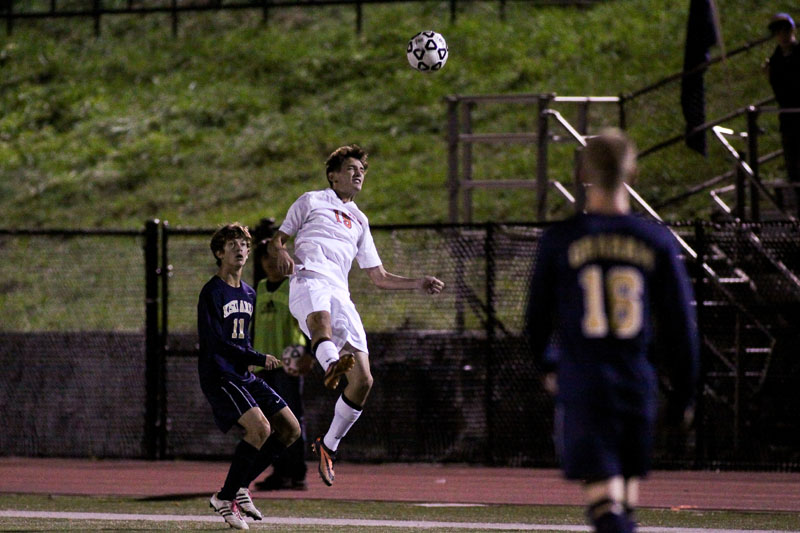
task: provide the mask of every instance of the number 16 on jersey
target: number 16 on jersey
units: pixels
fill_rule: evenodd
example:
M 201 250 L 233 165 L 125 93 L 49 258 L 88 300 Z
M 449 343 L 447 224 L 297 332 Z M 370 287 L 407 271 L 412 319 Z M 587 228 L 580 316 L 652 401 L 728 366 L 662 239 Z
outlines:
M 629 339 L 637 336 L 642 329 L 643 293 L 644 284 L 641 272 L 635 268 L 627 266 L 616 266 L 609 268 L 605 273 L 599 265 L 588 265 L 579 272 L 578 277 L 583 293 L 583 305 L 582 332 L 588 338 L 601 338 L 610 334 L 621 339 Z

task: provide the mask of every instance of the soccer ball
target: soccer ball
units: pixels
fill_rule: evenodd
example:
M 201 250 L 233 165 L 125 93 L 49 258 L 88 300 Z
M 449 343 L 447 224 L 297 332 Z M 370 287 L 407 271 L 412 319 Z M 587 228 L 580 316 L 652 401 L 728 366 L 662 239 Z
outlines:
M 407 50 L 407 58 L 411 66 L 417 70 L 428 73 L 440 70 L 445 64 L 448 58 L 448 49 L 446 41 L 442 35 L 434 31 L 429 30 L 421 32 L 412 37 L 408 43 Z
M 284 370 L 288 374 L 294 376 L 306 375 L 311 369 L 313 365 L 313 358 L 307 352 L 305 346 L 301 345 L 292 345 L 286 347 L 282 353 L 281 358 Z

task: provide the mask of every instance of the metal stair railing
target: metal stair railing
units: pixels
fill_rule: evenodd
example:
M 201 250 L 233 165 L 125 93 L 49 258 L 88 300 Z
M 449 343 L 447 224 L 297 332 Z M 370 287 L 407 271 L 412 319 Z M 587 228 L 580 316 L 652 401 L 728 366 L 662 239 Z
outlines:
M 728 135 L 735 135 L 734 130 L 718 125 L 711 127 L 714 137 L 722 144 L 728 155 L 741 170 L 749 181 L 751 185 L 755 186 L 773 205 L 776 210 L 787 220 L 797 223 L 797 218 L 783 210 L 778 201 L 765 185 L 760 180 L 756 178 L 755 173 L 751 165 L 746 162 L 735 148 L 730 143 L 725 136 Z M 750 111 L 755 108 L 752 107 L 747 110 Z M 745 134 L 749 137 L 752 133 Z
M 666 207 L 680 202 L 711 187 L 735 177 L 737 170 L 728 170 L 728 171 L 713 177 L 700 184 L 690 187 L 686 190 L 670 198 L 661 201 L 653 207 L 656 209 Z M 779 157 L 783 154 L 783 150 L 776 150 L 758 158 L 759 165 L 769 162 Z M 727 186 L 717 190 L 724 192 L 730 192 L 735 187 L 731 185 L 729 189 Z
M 554 135 L 548 129 L 547 115 L 542 112 L 555 104 L 566 104 L 577 107 L 579 131 L 588 130 L 590 106 L 599 104 L 605 106 L 612 105 L 618 107 L 618 120 L 621 127 L 625 121 L 621 98 L 616 96 L 559 96 L 553 93 L 539 94 L 517 94 L 450 95 L 446 97 L 448 108 L 448 187 L 449 221 L 453 223 L 472 221 L 472 191 L 483 189 L 525 189 L 533 191 L 536 196 L 536 220 L 545 221 L 547 211 L 547 195 L 551 186 L 570 203 L 576 203 L 576 197 L 559 182 L 548 178 L 548 147 L 551 142 L 562 142 L 564 138 Z M 476 144 L 535 145 L 536 154 L 535 173 L 529 178 L 505 179 L 473 179 L 472 148 Z M 538 120 L 535 131 L 501 132 L 473 132 L 473 110 L 479 105 L 512 105 L 535 106 Z
M 730 290 L 724 285 L 731 280 L 718 275 L 707 261 L 702 261 L 701 266 L 717 289 L 722 294 L 729 305 L 731 305 L 759 331 L 764 334 L 769 345 L 765 349 L 767 354 L 763 370 L 759 375 L 758 389 L 760 389 L 766 378 L 767 371 L 776 339 L 765 325 L 732 294 Z M 544 109 L 541 114 L 548 117 L 553 117 L 580 146 L 586 147 L 586 136 L 580 134 L 558 111 L 550 109 Z M 630 185 L 625 183 L 626 189 L 637 204 L 652 217 L 660 222 L 664 221 L 658 214 Z M 698 261 L 698 254 L 672 227 L 666 226 L 676 239 L 685 252 L 694 260 Z M 735 282 L 740 284 L 741 280 L 736 278 Z M 698 302 L 698 307 L 702 304 Z
M 712 129 L 715 137 L 723 146 L 731 158 L 747 178 L 754 185 L 772 202 L 777 210 L 788 220 L 796 223 L 798 219 L 782 210 L 776 199 L 756 177 L 751 167 L 732 146 L 725 136 L 734 134 L 733 130 L 716 125 Z M 759 253 L 782 274 L 788 282 L 794 296 L 800 301 L 800 278 L 769 250 L 758 236 L 751 230 L 747 229 L 745 234 L 748 240 Z M 737 222 L 742 221 L 733 214 L 733 210 L 723 201 L 719 194 L 723 189 L 732 190 L 728 187 L 711 191 L 712 198 L 723 210 L 729 216 Z
M 580 134 L 558 111 L 550 109 L 546 109 L 541 113 L 546 116 L 552 116 L 567 132 L 571 137 L 583 147 L 586 147 L 586 136 Z M 638 205 L 643 209 L 652 217 L 660 222 L 664 221 L 658 214 L 638 193 L 634 188 L 625 182 L 625 188 Z M 681 246 L 693 259 L 697 259 L 697 252 L 676 232 L 670 228 L 669 229 L 678 241 Z M 717 276 L 705 262 L 702 267 L 707 270 L 711 275 Z

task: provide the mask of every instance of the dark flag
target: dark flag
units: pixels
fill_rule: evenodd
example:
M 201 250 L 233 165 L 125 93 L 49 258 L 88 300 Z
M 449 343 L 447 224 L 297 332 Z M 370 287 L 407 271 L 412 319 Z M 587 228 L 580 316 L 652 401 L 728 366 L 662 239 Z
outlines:
M 690 0 L 690 6 L 688 19 L 682 82 L 681 91 L 681 105 L 686 124 L 686 134 L 705 122 L 705 100 L 703 75 L 706 69 L 697 67 L 710 60 L 709 48 L 717 43 L 718 38 L 714 21 L 712 0 Z M 686 141 L 687 146 L 706 156 L 706 140 L 705 131 L 687 136 Z

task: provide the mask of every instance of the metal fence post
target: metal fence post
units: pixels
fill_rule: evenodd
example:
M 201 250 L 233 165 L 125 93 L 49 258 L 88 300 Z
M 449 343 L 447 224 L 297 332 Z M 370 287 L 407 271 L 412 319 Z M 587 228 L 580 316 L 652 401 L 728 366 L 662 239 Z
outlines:
M 495 225 L 490 222 L 485 225 L 484 249 L 485 263 L 485 292 L 487 317 L 486 324 L 486 341 L 487 345 L 486 360 L 485 401 L 487 431 L 486 442 L 486 464 L 493 464 L 495 444 L 494 440 L 495 430 L 493 413 L 495 412 L 494 399 L 496 364 L 496 352 L 495 331 L 496 327 L 495 300 L 495 277 L 496 273 L 495 256 Z
M 573 175 L 573 180 L 574 186 L 573 188 L 575 201 L 574 204 L 574 213 L 581 213 L 585 206 L 585 189 L 579 175 L 580 161 L 581 154 L 583 147 L 579 144 L 575 150 L 574 154 Z M 578 104 L 577 130 L 583 137 L 588 133 L 589 119 L 589 101 Z
M 473 178 L 472 155 L 472 141 L 465 141 L 462 151 L 462 163 L 461 168 L 463 173 L 462 180 L 465 186 L 463 190 L 463 205 L 462 203 L 464 221 L 468 222 L 472 222 L 473 215 L 472 194 L 472 189 L 469 185 Z M 472 134 L 472 111 L 475 106 L 474 102 L 468 102 L 462 108 L 462 124 L 464 134 Z
M 755 183 L 752 183 L 750 187 L 751 199 L 751 216 L 753 221 L 760 221 L 759 191 L 756 183 L 760 183 L 760 179 L 758 157 L 758 137 L 759 133 L 757 124 L 759 111 L 754 105 L 747 108 L 748 155 L 748 162 L 753 173 L 752 177 Z
M 178 33 L 178 19 L 177 0 L 172 0 L 171 5 L 171 28 L 173 37 L 176 37 Z
M 144 445 L 146 457 L 150 459 L 158 459 L 159 447 L 158 442 L 159 394 L 159 364 L 161 348 L 161 338 L 159 330 L 158 283 L 158 256 L 159 220 L 155 219 L 146 221 L 144 250 L 145 268 L 145 386 L 146 391 L 145 406 L 145 412 Z
M 537 149 L 537 221 L 541 222 L 545 221 L 547 212 L 546 203 L 548 185 L 548 158 L 547 158 L 549 134 L 548 127 L 548 117 L 545 113 L 554 95 L 550 94 L 540 95 L 538 101 L 538 126 Z
M 697 255 L 693 265 L 694 286 L 698 330 L 702 336 L 706 319 L 705 303 L 706 299 L 706 273 L 703 267 L 707 253 L 706 236 L 702 221 L 696 219 L 694 223 L 695 237 L 695 248 Z M 704 395 L 706 374 L 706 362 L 705 343 L 701 342 L 701 351 L 695 397 L 696 397 L 695 414 L 695 469 L 703 466 L 705 462 L 707 444 L 706 440 L 704 423 L 705 409 Z
M 13 31 L 13 26 L 14 22 L 13 11 L 14 0 L 7 0 L 5 7 L 5 11 L 7 14 L 6 22 L 7 24 L 7 35 L 11 35 Z
M 159 335 L 160 341 L 160 348 L 158 364 L 158 374 L 159 378 L 158 389 L 158 415 L 159 459 L 166 456 L 168 429 L 167 377 L 166 356 L 168 349 L 168 320 L 169 298 L 169 280 L 172 268 L 168 259 L 168 245 L 169 225 L 168 221 L 163 221 L 161 227 L 161 263 L 158 273 L 161 278 L 161 322 Z
M 99 38 L 101 31 L 101 8 L 102 10 L 101 0 L 93 0 L 94 29 L 95 36 Z
M 448 175 L 449 221 L 452 223 L 459 223 L 459 212 L 458 199 L 460 184 L 458 148 L 459 144 L 459 121 L 458 112 L 459 100 L 455 97 L 447 97 L 448 111 Z
M 620 94 L 618 103 L 619 109 L 618 119 L 619 121 L 619 128 L 623 130 L 627 129 L 627 123 L 626 104 L 628 96 L 624 94 Z
M 735 179 L 736 203 L 734 210 L 735 216 L 740 220 L 744 220 L 746 215 L 746 174 L 739 161 L 734 161 L 734 168 L 733 168 Z M 744 160 L 746 155 L 739 151 L 740 160 Z

